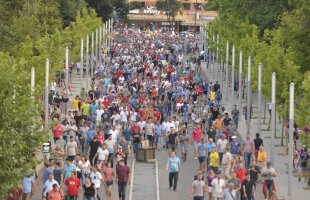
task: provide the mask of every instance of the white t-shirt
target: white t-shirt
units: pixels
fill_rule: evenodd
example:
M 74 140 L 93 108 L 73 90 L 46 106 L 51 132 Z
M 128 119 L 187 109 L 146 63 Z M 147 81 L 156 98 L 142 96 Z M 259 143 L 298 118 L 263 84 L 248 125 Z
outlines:
M 222 164 L 223 163 L 224 164 L 228 164 L 232 159 L 231 153 L 229 152 L 227 152 L 223 154 Z
M 67 144 L 67 152 L 68 156 L 71 156 L 76 155 L 77 151 L 76 153 L 77 145 L 77 144 L 74 140 L 73 142 L 69 141 Z
M 101 176 L 100 172 L 97 171 L 96 173 L 92 172 L 91 172 L 90 176 L 93 184 L 94 184 L 96 188 L 100 188 L 100 182 L 102 178 L 102 174 Z
M 274 168 L 272 167 L 269 168 L 269 169 L 266 167 L 264 167 L 261 172 L 262 175 L 265 175 L 263 174 L 268 175 L 263 178 L 266 180 L 272 180 L 273 176 L 272 178 L 271 174 L 276 174 L 276 172 Z
M 136 122 L 137 118 L 137 113 L 135 112 L 130 112 L 130 121 Z
M 115 144 L 117 142 L 117 138 L 119 134 L 119 132 L 116 128 L 115 130 L 111 129 L 109 132 L 109 134 L 112 134 L 112 140 Z
M 116 121 L 119 120 L 120 120 L 120 115 L 119 114 L 115 114 L 114 116 L 114 113 L 111 117 L 111 118 L 113 121 L 113 125 L 115 125 Z
M 98 160 L 103 161 L 105 160 L 108 155 L 109 157 L 109 151 L 106 149 L 99 148 L 97 151 L 98 155 Z
M 104 112 L 104 110 L 100 109 L 101 110 L 97 109 L 96 112 L 96 120 L 101 120 L 101 117 Z
M 224 150 L 227 144 L 227 139 L 221 140 L 223 139 L 219 139 L 217 142 L 218 147 L 219 147 L 218 151 L 222 153 L 223 153 Z
M 225 187 L 225 181 L 222 179 L 218 180 L 220 179 L 216 178 L 214 179 L 213 179 L 211 183 L 212 187 L 212 191 L 213 197 L 216 197 L 221 198 L 223 193 L 223 187 Z
M 122 110 L 120 113 L 120 118 L 121 122 L 127 122 L 127 113 L 126 112 Z
M 137 124 L 139 127 L 141 131 L 142 131 L 146 123 L 145 121 L 141 121 L 143 122 L 139 121 Z
M 180 125 L 179 121 L 172 121 L 172 123 L 175 127 L 176 131 L 180 130 L 179 129 L 179 123 Z

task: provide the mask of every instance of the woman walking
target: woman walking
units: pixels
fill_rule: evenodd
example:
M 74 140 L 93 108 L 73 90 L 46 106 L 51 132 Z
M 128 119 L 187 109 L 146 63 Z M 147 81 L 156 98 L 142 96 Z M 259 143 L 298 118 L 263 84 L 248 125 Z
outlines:
M 97 195 L 97 191 L 95 185 L 91 182 L 91 178 L 90 177 L 86 177 L 85 181 L 85 185 L 84 183 L 83 187 L 84 192 L 83 196 L 83 200 L 94 200 Z
M 105 186 L 107 198 L 109 200 L 113 199 L 111 198 L 112 196 L 113 178 L 114 174 L 113 169 L 110 162 L 108 162 L 107 165 L 103 171 L 105 183 Z

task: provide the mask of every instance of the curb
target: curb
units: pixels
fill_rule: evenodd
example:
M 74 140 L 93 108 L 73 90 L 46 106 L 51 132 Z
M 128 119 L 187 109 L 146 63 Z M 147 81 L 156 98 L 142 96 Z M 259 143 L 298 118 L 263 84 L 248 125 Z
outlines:
M 135 162 L 137 161 L 133 160 L 132 162 L 132 166 L 130 180 L 129 196 L 129 200 L 132 200 L 133 186 L 134 182 L 134 178 L 135 166 Z
M 156 186 L 157 200 L 160 200 L 159 187 L 159 182 L 158 167 L 158 163 L 156 159 L 155 163 L 156 177 Z

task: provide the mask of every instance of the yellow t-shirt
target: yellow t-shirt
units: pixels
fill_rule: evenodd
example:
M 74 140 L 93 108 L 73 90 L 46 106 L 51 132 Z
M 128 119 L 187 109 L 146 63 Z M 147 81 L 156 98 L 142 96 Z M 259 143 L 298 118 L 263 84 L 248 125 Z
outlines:
M 210 158 L 210 166 L 213 167 L 218 167 L 219 165 L 219 156 L 217 152 L 214 152 L 210 153 L 209 160 Z
M 72 104 L 72 109 L 78 109 L 78 107 L 80 100 L 78 99 L 73 99 Z
M 87 103 L 83 103 L 81 108 L 82 110 L 82 114 L 84 115 L 88 115 L 89 113 L 89 106 L 91 106 Z
M 211 101 L 215 100 L 216 96 L 216 93 L 214 92 L 210 92 L 210 99 Z
M 266 161 L 267 156 L 266 151 L 258 151 L 258 153 L 257 160 L 260 161 Z

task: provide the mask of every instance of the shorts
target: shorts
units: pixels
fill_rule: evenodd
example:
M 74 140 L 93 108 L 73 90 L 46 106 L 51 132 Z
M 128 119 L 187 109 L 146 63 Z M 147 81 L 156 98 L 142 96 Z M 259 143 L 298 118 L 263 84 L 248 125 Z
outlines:
M 113 185 L 113 180 L 108 180 L 110 181 L 106 181 L 106 183 L 107 187 L 111 185 Z
M 265 180 L 263 184 L 263 190 L 262 188 L 264 194 L 265 193 L 267 192 L 268 189 L 268 192 L 275 191 L 276 191 L 275 185 L 273 180 Z
M 200 164 L 206 162 L 207 158 L 208 157 L 204 156 L 202 157 L 198 157 L 198 159 Z
M 212 186 L 208 186 L 208 192 L 211 193 L 212 191 Z
M 199 142 L 194 141 L 194 147 L 196 151 L 197 149 L 197 145 L 201 142 L 197 141 Z
M 147 135 L 147 139 L 151 142 L 153 142 L 154 137 L 151 135 Z
M 102 120 L 101 119 L 99 120 L 96 119 L 96 126 L 102 126 Z
M 154 138 L 154 143 L 156 143 L 160 142 L 161 138 L 161 136 L 159 135 L 155 135 Z

